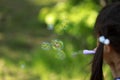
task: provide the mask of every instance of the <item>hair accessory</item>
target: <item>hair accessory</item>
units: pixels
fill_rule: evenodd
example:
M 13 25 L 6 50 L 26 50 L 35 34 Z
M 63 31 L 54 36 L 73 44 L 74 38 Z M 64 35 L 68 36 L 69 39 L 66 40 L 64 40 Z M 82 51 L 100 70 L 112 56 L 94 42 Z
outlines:
M 100 36 L 99 38 L 99 42 L 104 43 L 102 44 L 109 45 L 110 44 L 110 40 L 109 39 L 105 39 L 105 37 L 104 36 Z
M 95 50 L 83 50 L 83 54 L 95 54 Z

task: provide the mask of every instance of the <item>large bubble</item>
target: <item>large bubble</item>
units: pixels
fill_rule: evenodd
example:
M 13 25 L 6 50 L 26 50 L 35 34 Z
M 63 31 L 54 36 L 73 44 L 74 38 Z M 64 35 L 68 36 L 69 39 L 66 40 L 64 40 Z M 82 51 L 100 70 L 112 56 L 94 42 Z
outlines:
M 64 46 L 62 41 L 58 40 L 52 40 L 51 42 L 53 50 L 54 49 L 60 50 L 63 49 Z

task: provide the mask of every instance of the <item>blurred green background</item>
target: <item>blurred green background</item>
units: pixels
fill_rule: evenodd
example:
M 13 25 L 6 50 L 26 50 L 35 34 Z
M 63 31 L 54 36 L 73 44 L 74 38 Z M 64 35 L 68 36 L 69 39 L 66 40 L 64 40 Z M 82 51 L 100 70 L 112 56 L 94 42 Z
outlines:
M 93 55 L 86 55 L 82 54 L 82 50 L 85 49 L 94 49 L 96 46 L 96 41 L 93 29 L 95 20 L 97 15 L 99 11 L 102 7 L 101 2 L 104 6 L 104 2 L 95 0 L 0 0 L 0 80 L 89 80 L 90 74 L 90 63 L 92 59 Z M 108 66 L 104 66 L 104 71 L 105 79 L 107 80 L 111 80 L 111 74 Z M 59 41 L 56 44 L 55 41 Z

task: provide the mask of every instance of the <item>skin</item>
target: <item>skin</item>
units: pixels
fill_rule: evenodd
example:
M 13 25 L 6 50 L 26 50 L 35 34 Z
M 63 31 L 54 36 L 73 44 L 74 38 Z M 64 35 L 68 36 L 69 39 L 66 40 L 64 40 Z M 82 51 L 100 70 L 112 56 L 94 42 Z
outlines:
M 110 45 L 104 45 L 104 52 L 103 57 L 105 62 L 110 66 L 112 73 L 112 74 L 114 78 L 119 77 L 120 77 L 120 55 L 116 52 L 114 50 Z

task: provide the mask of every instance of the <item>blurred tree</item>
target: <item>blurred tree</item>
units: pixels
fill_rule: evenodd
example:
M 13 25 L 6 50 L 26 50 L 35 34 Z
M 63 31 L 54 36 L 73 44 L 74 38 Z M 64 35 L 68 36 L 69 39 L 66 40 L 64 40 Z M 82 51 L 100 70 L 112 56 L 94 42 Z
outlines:
M 120 0 L 100 0 L 100 4 L 103 6 L 107 5 L 112 3 L 119 2 Z

